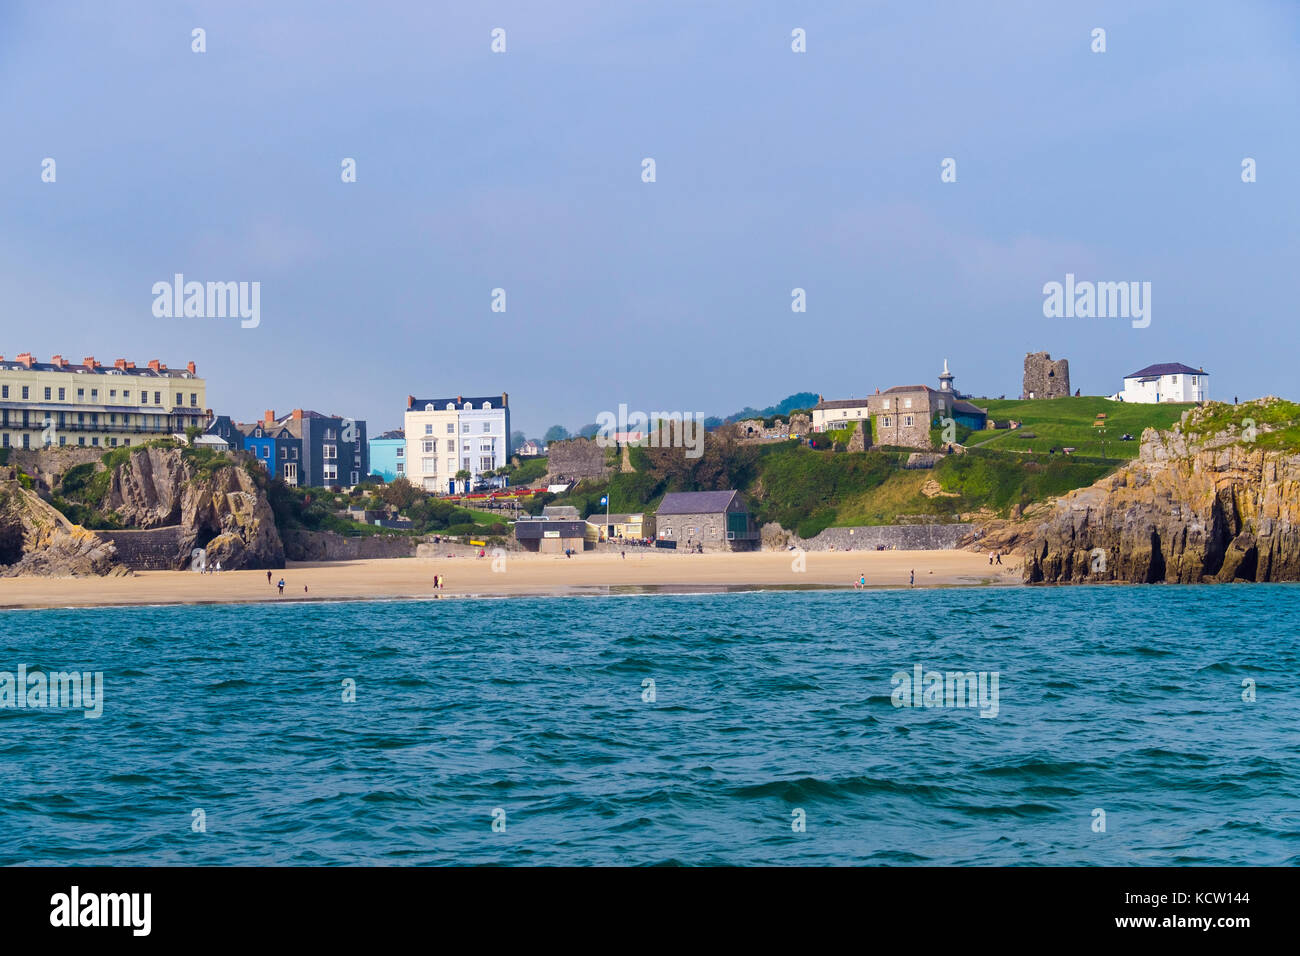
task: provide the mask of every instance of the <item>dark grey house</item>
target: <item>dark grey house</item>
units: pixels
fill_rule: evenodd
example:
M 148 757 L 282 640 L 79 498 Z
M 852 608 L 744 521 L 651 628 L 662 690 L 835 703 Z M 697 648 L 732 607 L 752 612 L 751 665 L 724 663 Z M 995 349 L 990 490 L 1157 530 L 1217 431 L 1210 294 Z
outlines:
M 757 547 L 759 534 L 754 526 L 746 501 L 740 492 L 733 490 L 697 492 L 673 492 L 665 495 L 656 513 L 656 541 L 673 542 L 679 548 L 701 545 L 706 549 L 747 550 Z
M 322 414 L 311 410 L 295 409 L 290 416 L 275 423 L 301 442 L 302 463 L 298 475 L 298 485 L 310 487 L 347 487 L 360 483 L 369 475 L 369 450 L 365 421 Z

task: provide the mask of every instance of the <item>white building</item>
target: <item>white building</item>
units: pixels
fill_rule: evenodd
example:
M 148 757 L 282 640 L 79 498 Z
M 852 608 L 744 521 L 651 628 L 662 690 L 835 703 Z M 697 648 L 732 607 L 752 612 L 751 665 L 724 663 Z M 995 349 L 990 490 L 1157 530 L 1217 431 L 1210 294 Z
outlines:
M 1187 403 L 1208 401 L 1208 375 L 1203 368 L 1194 368 L 1178 363 L 1163 363 L 1149 366 L 1125 377 L 1122 391 L 1111 396 L 1112 400 L 1143 404 L 1162 403 Z
M 499 469 L 508 463 L 510 454 L 508 395 L 504 393 L 497 396 L 419 399 L 409 395 L 404 421 L 406 474 L 408 480 L 427 491 L 443 493 L 472 490 L 483 472 Z M 457 481 L 456 475 L 462 471 L 470 473 L 470 478 Z

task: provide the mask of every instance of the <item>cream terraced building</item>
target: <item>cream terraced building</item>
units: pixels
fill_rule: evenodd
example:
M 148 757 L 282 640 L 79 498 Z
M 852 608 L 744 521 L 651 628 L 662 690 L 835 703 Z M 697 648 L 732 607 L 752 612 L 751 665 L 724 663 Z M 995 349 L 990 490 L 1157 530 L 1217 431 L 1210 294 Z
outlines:
M 404 420 L 405 448 L 405 477 L 415 485 L 427 491 L 445 494 L 471 490 L 483 472 L 497 470 L 509 462 L 510 425 L 507 392 L 495 396 L 422 399 L 409 396 Z M 457 480 L 455 476 L 461 471 L 470 472 L 470 479 Z
M 140 444 L 151 439 L 179 433 L 191 426 L 205 426 L 210 416 L 206 405 L 206 384 L 191 361 L 182 369 L 171 369 L 154 359 L 142 368 L 121 358 L 108 367 L 87 356 L 77 365 L 56 354 L 47 362 L 40 362 L 29 353 L 21 353 L 13 360 L 0 355 L 0 447 L 33 448 L 56 446 L 118 447 Z

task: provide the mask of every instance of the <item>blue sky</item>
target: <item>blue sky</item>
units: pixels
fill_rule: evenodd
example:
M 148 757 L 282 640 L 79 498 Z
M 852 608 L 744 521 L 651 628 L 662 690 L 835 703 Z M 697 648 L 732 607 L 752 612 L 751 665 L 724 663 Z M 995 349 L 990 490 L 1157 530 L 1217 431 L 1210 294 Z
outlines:
M 1016 396 L 1027 350 L 1070 359 L 1073 384 L 1094 395 L 1116 392 L 1125 373 L 1164 360 L 1206 367 L 1214 398 L 1296 395 L 1300 196 L 1300 2 L 1272 2 L 662 2 L 73 3 L 0 4 L 0 353 L 199 363 L 214 409 L 243 420 L 299 406 L 368 419 L 373 431 L 399 426 L 406 395 L 510 393 L 514 425 L 536 435 L 555 421 L 574 428 L 617 406 L 723 414 L 806 390 L 840 398 L 935 378 L 947 357 L 963 391 Z M 151 286 L 178 271 L 197 281 L 261 281 L 261 324 L 153 317 Z M 1045 319 L 1042 286 L 1070 272 L 1083 280 L 1152 282 L 1152 325 L 1136 330 L 1124 319 Z M 357 183 L 340 182 L 342 158 L 357 159 Z M 957 183 L 939 182 L 944 157 L 957 160 Z M 807 313 L 791 313 L 792 288 L 807 290 Z M 1258 182 L 1241 182 L 1242 158 L 1257 160 Z M 207 30 L 207 53 L 191 52 L 192 28 Z M 1106 29 L 1107 52 L 1090 52 L 1092 28 Z M 490 52 L 494 27 L 506 29 L 507 53 Z M 793 28 L 807 31 L 807 53 L 790 51 Z M 641 182 L 642 158 L 656 159 L 657 182 Z M 43 158 L 56 159 L 57 182 L 41 182 Z M 496 287 L 506 289 L 507 312 L 490 311 Z

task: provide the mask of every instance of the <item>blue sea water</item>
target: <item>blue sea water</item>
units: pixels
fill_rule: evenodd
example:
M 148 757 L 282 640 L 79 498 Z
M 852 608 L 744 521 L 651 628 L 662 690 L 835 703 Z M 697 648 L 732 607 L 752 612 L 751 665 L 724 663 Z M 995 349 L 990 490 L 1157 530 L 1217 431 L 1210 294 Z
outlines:
M 1300 861 L 1300 587 L 1238 586 L 794 592 L 26 611 L 0 613 L 0 669 L 103 671 L 104 715 L 88 720 L 77 710 L 0 708 L 0 864 L 1294 864 Z M 998 672 L 998 714 L 981 718 L 978 708 L 894 706 L 892 674 L 925 669 Z M 1243 701 L 1243 681 L 1255 681 L 1256 701 Z M 355 680 L 356 700 L 344 702 L 344 681 Z M 193 829 L 200 808 L 207 831 Z

